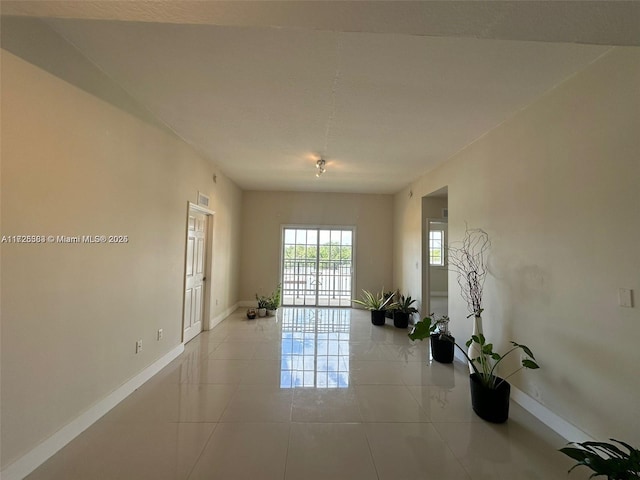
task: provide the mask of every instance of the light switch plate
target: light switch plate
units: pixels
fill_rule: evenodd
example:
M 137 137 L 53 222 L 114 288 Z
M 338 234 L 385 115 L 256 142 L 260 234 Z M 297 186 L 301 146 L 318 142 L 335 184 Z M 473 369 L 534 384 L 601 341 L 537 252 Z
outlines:
M 619 294 L 619 304 L 621 307 L 625 307 L 632 308 L 633 306 L 633 293 L 631 289 L 628 289 L 620 288 L 618 292 Z

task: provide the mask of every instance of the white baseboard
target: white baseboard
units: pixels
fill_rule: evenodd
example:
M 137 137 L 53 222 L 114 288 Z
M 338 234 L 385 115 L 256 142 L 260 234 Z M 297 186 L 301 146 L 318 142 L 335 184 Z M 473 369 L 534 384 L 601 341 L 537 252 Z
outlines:
M 210 317 L 209 328 L 207 329 L 211 330 L 218 324 L 239 308 L 241 302 L 238 302 L 225 310 L 216 316 L 211 318 Z
M 594 439 L 577 427 L 562 418 L 537 401 L 533 398 L 516 387 L 511 384 L 511 399 L 517 403 L 548 427 L 568 441 L 577 442 L 594 441 Z
M 21 480 L 32 472 L 38 467 L 98 420 L 177 357 L 184 351 L 184 345 L 180 344 L 148 367 L 97 403 L 19 459 L 0 472 L 0 477 L 4 480 Z

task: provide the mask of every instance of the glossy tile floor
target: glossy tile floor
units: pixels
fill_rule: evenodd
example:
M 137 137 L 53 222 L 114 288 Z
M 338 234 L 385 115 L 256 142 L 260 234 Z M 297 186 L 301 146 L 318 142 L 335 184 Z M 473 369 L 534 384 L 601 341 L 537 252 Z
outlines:
M 29 476 L 30 480 L 43 479 L 220 480 L 363 480 L 560 479 L 579 480 L 588 477 L 577 470 L 567 476 L 571 461 L 556 451 L 566 443 L 513 402 L 509 421 L 502 425 L 487 424 L 471 412 L 467 372 L 465 364 L 443 365 L 429 362 L 428 342 L 410 342 L 404 329 L 371 326 L 368 312 L 346 309 L 280 308 L 277 317 L 247 320 L 242 309 L 208 332 L 204 332 L 186 346 L 185 353 Z

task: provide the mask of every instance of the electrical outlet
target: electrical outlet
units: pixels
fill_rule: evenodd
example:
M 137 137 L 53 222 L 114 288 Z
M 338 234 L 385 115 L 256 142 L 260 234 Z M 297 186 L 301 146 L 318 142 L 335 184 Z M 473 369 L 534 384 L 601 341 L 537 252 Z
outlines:
M 140 353 L 142 350 L 142 341 L 141 339 L 136 342 L 136 354 Z
M 162 339 L 163 337 L 163 329 L 158 329 L 157 334 L 157 339 L 158 341 Z

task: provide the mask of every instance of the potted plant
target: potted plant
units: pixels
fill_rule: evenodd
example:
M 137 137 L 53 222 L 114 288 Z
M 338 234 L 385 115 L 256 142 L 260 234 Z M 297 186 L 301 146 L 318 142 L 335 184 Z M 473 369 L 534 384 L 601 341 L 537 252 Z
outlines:
M 366 309 L 371 311 L 371 321 L 373 325 L 380 326 L 385 324 L 385 310 L 393 307 L 393 296 L 387 296 L 386 298 L 384 293 L 376 294 L 370 292 L 366 290 L 363 290 L 361 299 L 352 300 L 352 302 L 362 306 Z
M 412 306 L 416 300 L 411 298 L 411 296 L 407 296 L 401 295 L 400 299 L 395 305 L 393 312 L 393 316 L 394 326 L 397 328 L 407 328 L 411 314 L 419 312 L 416 308 Z
M 578 462 L 568 472 L 579 466 L 585 466 L 590 468 L 594 473 L 589 477 L 602 476 L 606 476 L 608 480 L 627 480 L 640 479 L 640 451 L 621 441 L 613 439 L 609 439 L 626 448 L 629 451 L 625 451 L 613 444 L 605 442 L 585 442 L 581 443 L 571 442 L 570 445 L 574 445 L 578 447 L 565 447 L 560 449 L 560 451 Z
M 268 297 L 266 307 L 268 316 L 274 316 L 277 310 L 280 305 L 281 297 L 281 285 L 279 284 L 272 294 Z
M 430 342 L 432 355 L 434 360 L 440 363 L 453 363 L 455 337 L 452 336 L 448 326 L 450 320 L 448 316 L 444 315 L 437 319 L 430 329 Z
M 456 340 L 449 330 L 449 316 L 444 315 L 434 322 L 427 316 L 422 322 L 418 322 L 413 332 L 408 335 L 411 340 L 421 340 L 427 336 L 420 337 L 420 330 L 423 326 L 417 327 L 423 322 L 428 323 L 429 341 L 431 345 L 431 355 L 436 362 L 443 363 L 449 363 L 453 362 L 453 356 L 454 344 Z M 418 329 L 418 334 L 415 333 Z
M 467 348 L 473 343 L 478 343 L 479 355 L 474 358 L 470 358 L 465 350 L 456 343 L 452 342 L 466 357 L 473 370 L 470 376 L 470 385 L 472 405 L 474 412 L 483 419 L 494 423 L 503 423 L 508 419 L 510 390 L 510 384 L 505 380 L 524 368 L 535 369 L 539 367 L 531 350 L 527 346 L 511 341 L 512 347 L 503 356 L 493 351 L 493 344 L 487 343 L 483 334 L 475 335 L 466 343 Z M 526 356 L 521 361 L 521 367 L 501 378 L 497 374 L 497 369 L 502 360 L 516 350 L 522 350 Z M 420 340 L 430 337 L 432 330 L 431 319 L 427 317 L 416 324 L 409 336 L 412 340 Z M 448 337 L 440 337 L 446 340 Z
M 267 313 L 267 307 L 269 303 L 269 298 L 265 296 L 259 296 L 256 294 L 256 298 L 258 305 L 258 316 L 261 317 L 265 317 Z
M 387 291 L 389 292 L 384 292 L 383 295 L 385 301 L 390 298 L 391 298 L 391 302 L 387 308 L 385 310 L 385 318 L 393 319 L 393 312 L 394 308 L 390 308 L 395 305 L 394 298 L 395 300 L 396 294 L 399 292 L 395 291 Z

